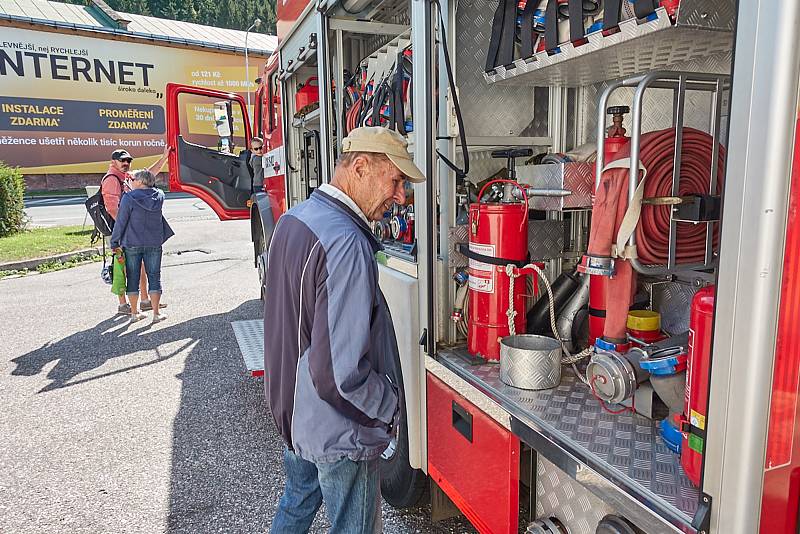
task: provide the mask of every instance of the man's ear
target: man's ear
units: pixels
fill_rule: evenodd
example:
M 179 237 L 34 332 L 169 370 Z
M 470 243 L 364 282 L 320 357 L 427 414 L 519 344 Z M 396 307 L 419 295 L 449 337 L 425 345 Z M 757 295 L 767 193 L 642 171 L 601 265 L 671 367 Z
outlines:
M 355 175 L 360 179 L 365 177 L 368 175 L 370 168 L 370 163 L 367 157 L 360 155 L 353 159 L 352 168 Z

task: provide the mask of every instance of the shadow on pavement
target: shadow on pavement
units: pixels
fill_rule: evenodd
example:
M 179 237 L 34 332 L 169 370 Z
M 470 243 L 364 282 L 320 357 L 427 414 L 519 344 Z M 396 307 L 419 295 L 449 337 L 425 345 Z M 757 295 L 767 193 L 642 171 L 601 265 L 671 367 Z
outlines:
M 261 301 L 253 299 L 226 314 L 212 317 L 197 345 L 186 358 L 185 367 L 178 377 L 182 382 L 180 407 L 174 421 L 169 509 L 166 528 L 168 532 L 263 532 L 269 527 L 270 515 L 267 511 L 277 499 L 275 487 L 281 482 L 281 471 L 275 469 L 276 460 L 282 457 L 282 443 L 274 432 L 264 397 L 262 379 L 249 376 L 245 371 L 242 359 L 230 322 L 262 317 Z M 211 325 L 225 325 L 221 329 Z
M 161 344 L 176 339 L 174 329 L 179 328 L 183 330 L 188 323 L 184 323 L 155 331 L 150 335 L 144 331 L 129 329 L 128 324 L 128 316 L 117 315 L 98 323 L 95 327 L 81 331 L 22 355 L 12 360 L 16 367 L 11 374 L 17 376 L 33 376 L 39 374 L 50 362 L 57 361 L 56 365 L 48 372 L 47 378 L 52 381 L 38 392 L 42 393 L 65 387 L 72 386 L 159 362 L 174 355 L 185 346 L 171 354 L 159 355 L 158 359 L 112 371 L 108 373 L 72 381 L 76 377 L 84 373 L 100 367 L 113 358 L 122 358 L 135 352 L 150 349 L 156 349 Z M 190 344 L 193 340 L 186 340 L 186 345 Z M 177 339 L 187 338 L 185 334 Z
M 280 466 L 282 443 L 272 430 L 263 392 L 263 379 L 250 377 L 246 372 L 235 336 L 230 325 L 232 321 L 254 319 L 262 316 L 262 303 L 258 300 L 251 300 L 226 313 L 201 316 L 173 325 L 132 329 L 127 327 L 127 317 L 119 316 L 103 321 L 95 326 L 39 348 L 12 360 L 17 365 L 11 375 L 33 376 L 43 372 L 51 362 L 58 361 L 47 374 L 50 383 L 38 392 L 42 393 L 77 385 L 161 362 L 180 353 L 186 358 L 183 369 L 177 376 L 181 382 L 180 403 L 173 422 L 168 511 L 166 526 L 167 532 L 263 532 L 269 527 L 271 503 L 277 500 L 282 482 Z M 123 364 L 125 357 L 141 351 L 155 351 L 157 357 L 129 365 Z M 80 376 L 100 367 L 112 359 L 118 360 L 110 371 L 85 377 Z

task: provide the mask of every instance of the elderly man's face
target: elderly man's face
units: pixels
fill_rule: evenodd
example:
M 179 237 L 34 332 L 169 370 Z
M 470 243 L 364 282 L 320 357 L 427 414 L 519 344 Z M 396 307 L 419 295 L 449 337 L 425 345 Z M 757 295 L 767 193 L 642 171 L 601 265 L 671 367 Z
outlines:
M 357 183 L 357 192 L 355 200 L 369 221 L 374 221 L 382 219 L 385 212 L 390 210 L 393 203 L 403 204 L 405 200 L 405 177 L 391 161 L 374 158 L 364 158 L 358 157 L 354 163 L 354 169 L 359 176 Z M 360 160 L 365 160 L 365 164 Z

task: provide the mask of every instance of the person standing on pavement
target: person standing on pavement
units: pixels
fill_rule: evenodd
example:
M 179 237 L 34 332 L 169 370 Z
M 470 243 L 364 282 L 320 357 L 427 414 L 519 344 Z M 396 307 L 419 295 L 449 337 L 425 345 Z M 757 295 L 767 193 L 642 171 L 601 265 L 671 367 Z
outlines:
M 405 203 L 404 181 L 421 182 L 425 179 L 408 153 L 406 140 L 396 132 L 380 127 L 363 127 L 352 130 L 343 143 L 332 181 L 317 188 L 306 201 L 288 211 L 279 219 L 269 249 L 264 318 L 266 393 L 272 415 L 286 446 L 284 454 L 285 488 L 271 526 L 271 534 L 307 532 L 324 499 L 332 532 L 354 534 L 381 532 L 379 460 L 390 441 L 399 418 L 402 393 L 396 386 L 400 381 L 386 358 L 396 358 L 397 348 L 388 308 L 378 286 L 378 270 L 375 256 L 381 249 L 367 222 L 378 220 L 396 203 Z
M 258 192 L 263 190 L 264 174 L 263 161 L 262 163 L 264 146 L 263 143 L 263 139 L 259 137 L 253 137 L 251 140 L 251 148 L 252 154 L 250 157 L 250 165 L 253 171 L 253 191 Z
M 148 170 L 139 170 L 133 174 L 131 182 L 131 191 L 123 195 L 119 205 L 118 217 L 115 223 L 111 239 L 111 248 L 116 252 L 121 247 L 125 254 L 125 265 L 127 276 L 127 294 L 131 308 L 130 322 L 134 323 L 146 317 L 139 309 L 139 289 L 136 284 L 140 278 L 140 271 L 143 265 L 147 275 L 148 291 L 149 299 L 152 303 L 153 317 L 152 322 L 157 323 L 167 318 L 160 311 L 159 303 L 162 292 L 161 273 L 162 244 L 175 234 L 164 217 L 162 211 L 165 196 L 163 192 L 155 187 L 156 176 Z
M 112 153 L 108 171 L 101 181 L 101 191 L 105 207 L 111 217 L 116 220 L 121 198 L 125 193 L 131 190 L 131 176 L 128 172 L 131 166 L 133 158 L 125 149 L 116 149 Z M 152 304 L 147 298 L 147 285 L 145 269 L 142 269 L 139 283 L 142 308 L 147 310 L 152 309 Z M 147 169 L 155 175 L 161 172 L 172 148 L 167 145 L 160 159 Z M 125 295 L 118 295 L 118 313 L 127 314 L 131 313 L 131 306 L 127 301 Z

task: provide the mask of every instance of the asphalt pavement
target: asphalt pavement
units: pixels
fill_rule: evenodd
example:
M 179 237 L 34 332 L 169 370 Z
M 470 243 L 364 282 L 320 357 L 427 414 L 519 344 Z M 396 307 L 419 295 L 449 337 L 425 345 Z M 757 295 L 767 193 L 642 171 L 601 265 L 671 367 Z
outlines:
M 266 532 L 283 488 L 282 445 L 264 402 L 263 379 L 248 377 L 230 322 L 263 317 L 247 221 L 220 222 L 195 207 L 193 216 L 170 218 L 177 235 L 166 244 L 162 273 L 167 320 L 155 326 L 146 320 L 130 326 L 124 316 L 115 315 L 116 299 L 100 279 L 98 263 L 56 272 L 0 281 L 0 515 L 2 532 L 115 532 Z M 384 533 L 473 532 L 465 520 L 453 520 L 431 525 L 429 507 L 400 512 L 383 504 Z M 327 532 L 328 523 L 321 512 L 311 530 L 315 533 Z M 40 218 L 55 219 L 42 211 Z

